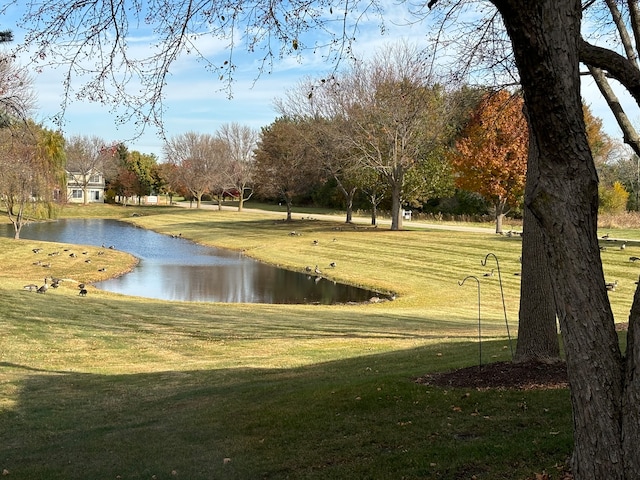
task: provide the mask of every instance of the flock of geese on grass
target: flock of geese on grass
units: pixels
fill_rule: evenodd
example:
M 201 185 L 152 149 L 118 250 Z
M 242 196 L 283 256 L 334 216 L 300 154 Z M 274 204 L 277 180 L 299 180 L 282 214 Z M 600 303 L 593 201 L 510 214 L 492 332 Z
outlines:
M 43 285 L 33 284 L 28 284 L 23 286 L 23 289 L 26 290 L 42 294 L 46 293 L 50 288 L 57 289 L 63 280 L 52 276 L 45 276 Z M 58 251 L 54 251 L 47 254 L 48 258 L 57 257 L 68 253 L 68 258 L 75 259 L 80 257 L 74 252 L 70 252 L 70 249 L 64 249 L 62 252 Z M 51 261 L 45 262 L 38 260 L 32 263 L 33 265 L 51 269 Z M 88 292 L 85 283 L 80 283 L 78 286 L 80 296 L 86 296 Z M 43 252 L 43 248 L 33 248 L 32 252 L 37 255 Z M 96 269 L 100 272 L 106 272 L 107 266 Z M 86 258 L 84 263 L 91 264 L 92 262 L 91 258 Z M 114 245 L 107 247 L 103 243 L 102 248 L 115 249 Z M 101 250 L 96 254 L 99 256 L 103 256 L 105 251 Z M 81 254 L 88 257 L 89 252 L 84 250 Z
M 608 233 L 600 237 L 602 241 L 603 240 L 606 242 L 611 242 L 611 243 L 615 249 L 624 251 L 627 247 L 629 241 L 625 240 L 617 239 L 612 238 Z M 605 287 L 607 291 L 615 291 L 618 285 L 618 281 L 616 280 L 612 282 L 606 282 Z M 630 256 L 629 259 L 630 262 L 634 263 L 640 260 L 640 257 L 636 256 Z M 604 245 L 599 246 L 600 251 L 607 251 L 608 247 Z M 638 284 L 638 280 L 634 283 Z
M 309 274 L 313 273 L 316 275 L 315 280 L 316 283 L 322 279 L 322 272 L 316 263 L 315 269 L 308 265 L 304 267 L 304 271 Z M 301 236 L 302 234 L 294 230 L 294 231 L 289 232 L 289 236 Z M 312 242 L 312 246 L 317 246 L 320 244 L 319 240 L 315 239 Z M 336 268 L 336 262 L 331 262 L 329 265 L 330 268 Z M 336 238 L 333 238 L 333 242 L 337 242 Z
M 627 249 L 628 240 L 624 240 L 611 238 L 608 233 L 601 237 L 601 239 L 607 242 L 612 242 L 612 244 L 616 245 L 616 248 L 623 251 Z M 605 282 L 605 287 L 607 291 L 615 291 L 618 284 L 618 280 L 611 282 Z M 640 256 L 630 256 L 629 261 L 633 263 L 640 261 Z M 482 275 L 485 277 L 490 277 L 494 276 L 494 269 L 491 269 L 491 271 L 486 272 Z M 508 236 L 516 234 L 521 236 L 523 234 L 520 232 L 515 232 L 509 231 Z M 602 245 L 599 246 L 600 251 L 607 251 L 607 247 Z M 634 283 L 640 284 L 640 279 Z M 521 275 L 517 271 L 514 275 Z M 522 263 L 522 257 L 520 257 L 520 263 Z
M 315 276 L 314 280 L 316 284 L 323 278 L 323 273 L 318 264 L 316 264 L 314 268 L 309 265 L 304 267 L 304 271 L 308 274 L 308 278 L 311 279 L 314 274 Z M 289 232 L 288 236 L 301 236 L 302 234 L 294 230 Z M 328 268 L 334 269 L 337 267 L 337 263 L 333 261 L 328 264 Z M 311 243 L 312 246 L 316 246 L 320 245 L 320 240 L 314 239 Z M 392 293 L 386 298 L 389 300 L 395 300 L 396 296 L 396 293 Z M 375 303 L 381 301 L 379 297 L 372 297 L 369 301 Z M 334 237 L 331 242 L 335 242 L 338 240 Z M 335 280 L 332 282 L 335 284 Z

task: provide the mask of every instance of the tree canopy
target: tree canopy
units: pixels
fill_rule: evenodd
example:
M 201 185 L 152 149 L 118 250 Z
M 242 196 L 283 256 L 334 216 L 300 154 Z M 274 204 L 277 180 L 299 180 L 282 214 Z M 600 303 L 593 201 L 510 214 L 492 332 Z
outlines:
M 519 95 L 514 95 L 504 89 L 497 92 L 486 94 L 467 126 L 461 139 L 456 142 L 455 149 L 451 157 L 454 168 L 457 172 L 456 183 L 461 188 L 478 193 L 493 203 L 496 217 L 496 233 L 502 233 L 502 219 L 510 207 L 515 207 L 519 205 L 524 194 L 528 146 L 528 137 L 527 124 L 523 112 L 523 98 Z

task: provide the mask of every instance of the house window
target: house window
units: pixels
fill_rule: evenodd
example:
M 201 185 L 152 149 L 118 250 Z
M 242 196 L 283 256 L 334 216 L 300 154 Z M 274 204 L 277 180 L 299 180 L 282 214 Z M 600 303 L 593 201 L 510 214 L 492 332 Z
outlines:
M 98 201 L 99 199 L 100 201 L 100 191 L 96 190 L 92 193 L 94 193 L 94 200 Z
M 75 199 L 81 199 L 83 198 L 83 194 L 82 190 L 78 189 L 73 189 L 72 192 L 72 198 Z
M 91 183 L 100 183 L 100 175 L 95 174 L 90 176 L 89 181 Z

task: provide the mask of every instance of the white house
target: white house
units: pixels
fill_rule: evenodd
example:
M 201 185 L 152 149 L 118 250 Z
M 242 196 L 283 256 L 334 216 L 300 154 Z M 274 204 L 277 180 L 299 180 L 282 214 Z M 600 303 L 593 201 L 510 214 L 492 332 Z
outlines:
M 70 203 L 85 203 L 84 197 L 85 187 L 87 195 L 87 203 L 104 203 L 105 181 L 103 174 L 97 171 L 93 170 L 85 174 L 67 171 L 67 198 Z

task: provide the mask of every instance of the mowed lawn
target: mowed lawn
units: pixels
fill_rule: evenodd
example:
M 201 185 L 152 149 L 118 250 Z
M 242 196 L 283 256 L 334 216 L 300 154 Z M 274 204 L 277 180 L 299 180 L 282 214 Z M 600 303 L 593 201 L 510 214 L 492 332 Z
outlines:
M 78 286 L 131 269 L 136 259 L 115 250 L 0 238 L 0 467 L 10 479 L 91 479 L 416 478 L 450 478 L 525 479 L 546 471 L 553 476 L 571 451 L 571 416 L 568 391 L 483 391 L 429 387 L 414 382 L 422 374 L 478 364 L 478 279 L 480 287 L 483 362 L 509 360 L 512 344 L 508 339 L 499 281 L 501 277 L 511 337 L 517 336 L 521 237 L 419 228 L 398 232 L 306 216 L 287 223 L 273 213 L 184 209 L 171 207 L 67 207 L 65 216 L 117 216 L 140 226 L 243 252 L 247 256 L 297 271 L 317 265 L 327 278 L 397 295 L 394 301 L 353 305 L 282 305 L 169 302 L 111 294 L 88 286 L 88 296 L 78 296 Z M 603 254 L 606 277 L 619 282 L 616 291 L 610 293 L 617 321 L 626 321 L 640 267 L 629 261 L 637 246 L 621 250 L 612 244 Z M 64 279 L 60 287 L 41 295 L 23 289 L 23 285 L 42 282 L 45 274 Z M 500 278 L 494 256 L 480 265 L 490 252 L 500 260 Z

